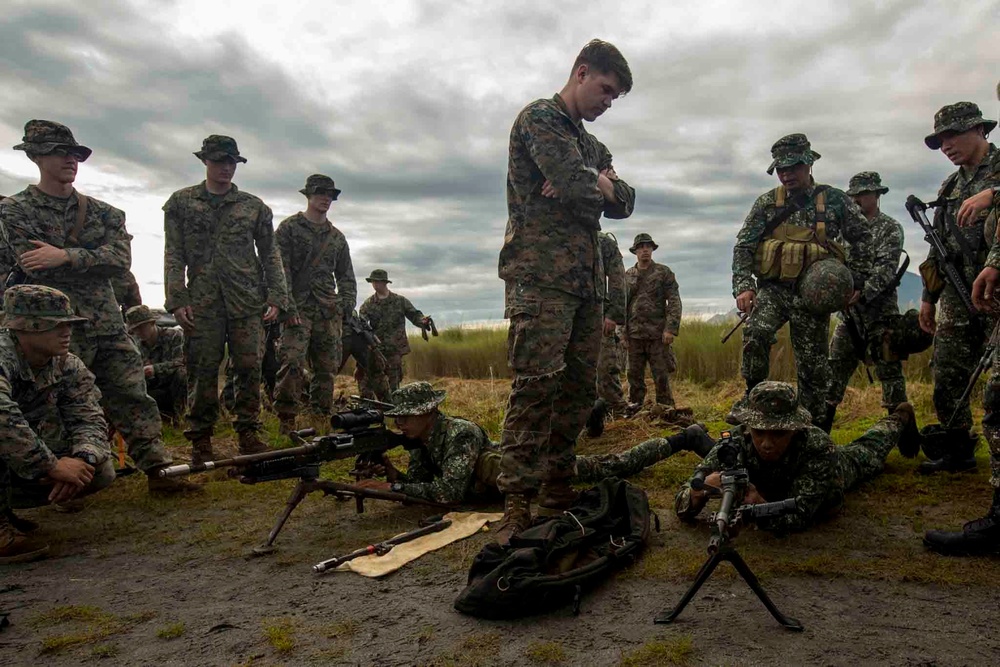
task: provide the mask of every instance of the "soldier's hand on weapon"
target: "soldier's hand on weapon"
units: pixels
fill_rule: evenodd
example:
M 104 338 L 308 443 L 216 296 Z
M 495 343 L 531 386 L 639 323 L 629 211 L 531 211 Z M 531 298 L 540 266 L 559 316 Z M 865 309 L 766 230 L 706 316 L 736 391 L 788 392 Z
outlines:
M 861 296 L 861 290 L 854 290 L 850 299 L 847 306 L 853 306 L 857 304 L 860 300 Z
M 281 310 L 276 306 L 269 303 L 265 312 L 263 316 L 263 322 L 271 322 L 276 320 Z
M 671 345 L 674 340 L 674 334 L 666 330 L 662 333 L 662 342 L 666 345 Z
M 35 271 L 47 269 L 57 268 L 70 262 L 69 256 L 67 251 L 44 242 L 36 240 L 29 241 L 35 246 L 35 249 L 27 251 L 21 254 L 19 258 L 20 263 L 23 268 L 28 271 Z
M 195 329 L 193 310 L 191 306 L 184 306 L 174 310 L 173 314 L 176 320 L 186 332 Z
M 922 330 L 929 334 L 934 334 L 936 330 L 936 305 L 925 301 L 921 301 L 920 309 L 918 319 L 919 325 Z
M 721 493 L 722 485 L 721 473 L 717 472 L 713 472 L 705 477 L 704 482 L 705 485 L 700 489 L 691 488 L 690 493 L 690 497 L 692 501 L 700 501 L 706 498 L 710 492 L 713 496 L 717 492 Z M 710 486 L 714 491 L 709 489 Z
M 755 306 L 755 299 L 756 293 L 752 290 L 746 290 L 738 295 L 736 300 L 737 310 L 743 313 L 751 313 Z
M 382 491 L 391 491 L 391 484 L 388 482 L 375 479 L 363 479 L 354 484 L 355 486 L 366 489 Z
M 151 378 L 154 374 L 154 369 L 152 365 L 145 365 L 143 368 L 145 378 Z
M 616 327 L 616 323 L 612 320 L 605 317 L 603 323 L 603 335 L 608 336 L 612 335 L 615 331 Z
M 989 267 L 985 267 L 980 273 L 975 280 L 972 287 L 972 296 L 973 304 L 981 311 L 994 311 L 1000 309 L 996 295 L 996 291 L 1000 286 L 1000 269 Z
M 383 470 L 383 474 L 388 482 L 391 483 L 398 481 L 401 475 L 400 471 L 397 469 L 391 461 L 387 452 L 383 452 L 382 457 L 382 465 L 380 466 Z
M 992 188 L 988 188 L 964 200 L 959 209 L 957 216 L 957 224 L 961 227 L 968 227 L 974 225 L 975 221 L 979 214 L 990 206 L 993 200 L 994 194 Z
M 767 502 L 761 494 L 757 490 L 753 484 L 749 483 L 746 493 L 743 500 L 744 504 L 763 504 Z
M 92 466 L 81 459 L 70 457 L 63 457 L 58 459 L 55 465 L 47 474 L 47 479 L 53 482 L 53 488 L 48 497 L 50 502 L 57 503 L 72 499 L 76 494 L 92 481 L 95 470 Z

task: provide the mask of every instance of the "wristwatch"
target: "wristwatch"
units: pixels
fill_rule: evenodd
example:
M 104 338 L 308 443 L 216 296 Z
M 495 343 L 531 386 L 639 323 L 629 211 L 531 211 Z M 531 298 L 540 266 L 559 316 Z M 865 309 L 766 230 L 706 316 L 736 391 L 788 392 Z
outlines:
M 77 458 L 92 466 L 97 466 L 98 460 L 96 456 L 92 453 L 87 451 L 81 451 L 73 454 L 73 458 Z
M 391 484 L 390 489 L 392 492 L 399 493 L 403 492 L 403 484 L 399 482 L 395 482 Z

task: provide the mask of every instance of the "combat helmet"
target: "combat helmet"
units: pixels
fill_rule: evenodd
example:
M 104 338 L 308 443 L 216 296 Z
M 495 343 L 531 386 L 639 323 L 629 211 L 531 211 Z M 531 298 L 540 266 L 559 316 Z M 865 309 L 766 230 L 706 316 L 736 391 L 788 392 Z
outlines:
M 846 309 L 854 290 L 853 277 L 845 265 L 833 258 L 826 258 L 813 263 L 806 269 L 797 286 L 798 295 L 804 307 L 815 315 L 824 316 Z

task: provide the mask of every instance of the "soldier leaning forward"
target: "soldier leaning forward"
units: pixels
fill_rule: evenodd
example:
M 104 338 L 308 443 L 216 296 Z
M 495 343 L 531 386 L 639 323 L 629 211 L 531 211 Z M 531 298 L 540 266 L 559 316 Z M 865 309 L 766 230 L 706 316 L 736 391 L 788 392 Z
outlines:
M 306 359 L 312 371 L 310 386 L 310 403 L 313 414 L 328 417 L 332 407 L 335 374 L 339 368 L 342 351 L 341 343 L 344 317 L 354 311 L 357 289 L 348 243 L 343 233 L 329 222 L 327 212 L 341 192 L 329 176 L 315 174 L 308 177 L 301 193 L 307 197 L 307 211 L 295 214 L 279 223 L 276 236 L 291 297 L 283 325 L 278 354 L 280 366 L 277 379 L 275 405 L 283 432 L 294 431 L 298 400 L 302 393 Z
M 603 333 L 597 372 L 597 393 L 599 398 L 604 400 L 609 410 L 619 413 L 624 412 L 627 408 L 621 383 L 621 367 L 619 363 L 619 350 L 621 342 L 617 333 L 617 327 L 625 325 L 625 273 L 622 256 L 614 236 L 605 232 L 599 232 L 598 237 L 601 250 L 604 280 L 598 282 L 605 289 Z
M 847 386 L 859 362 L 874 363 L 876 374 L 882 385 L 883 405 L 890 414 L 899 403 L 907 401 L 905 380 L 899 356 L 893 353 L 887 342 L 887 335 L 891 327 L 898 326 L 899 316 L 897 292 L 897 272 L 903 248 L 904 235 L 902 225 L 879 209 L 879 197 L 888 191 L 877 172 L 865 171 L 852 176 L 847 192 L 863 212 L 871 228 L 873 251 L 873 267 L 864 288 L 860 302 L 852 311 L 858 328 L 853 336 L 846 319 L 837 324 L 830 346 L 831 385 L 827 400 L 832 412 L 842 400 Z
M 371 394 L 374 387 L 383 387 L 392 392 L 399 387 L 403 374 L 403 356 L 409 354 L 410 350 L 405 325 L 407 319 L 415 326 L 423 328 L 428 326 L 430 318 L 414 307 L 408 299 L 389 290 L 388 286 L 391 282 L 385 269 L 374 269 L 366 280 L 372 285 L 375 293 L 366 300 L 359 309 L 359 315 L 368 321 L 380 343 L 379 348 L 385 361 L 384 368 L 380 368 L 381 361 L 375 358 L 376 355 L 369 355 L 369 364 L 366 370 L 366 389 L 364 393 Z M 382 383 L 377 377 L 381 373 L 385 374 L 386 382 Z M 389 397 L 376 395 L 379 400 L 387 401 Z
M 850 271 L 847 283 L 853 282 L 853 294 L 847 297 L 855 301 L 860 297 L 871 268 L 871 233 L 864 215 L 842 190 L 814 182 L 810 167 L 819 157 L 804 134 L 791 134 L 777 141 L 771 148 L 773 160 L 766 173 L 772 174 L 776 169 L 781 185 L 757 198 L 738 235 L 733 254 L 733 291 L 740 312 L 753 312 L 744 329 L 741 372 L 749 392 L 769 375 L 769 354 L 777 332 L 788 321 L 796 364 L 799 400 L 817 423 L 824 423 L 827 412 L 826 396 L 830 379 L 828 359 L 829 309 L 823 315 L 810 300 L 798 298 L 797 285 L 813 264 L 825 259 L 845 264 Z M 851 243 L 851 253 L 845 252 L 843 241 Z M 746 400 L 746 394 L 736 405 L 741 406 Z
M 178 420 L 184 415 L 187 397 L 187 380 L 184 335 L 180 328 L 160 326 L 151 310 L 144 305 L 130 307 L 125 316 L 127 328 L 142 355 L 147 392 L 156 401 L 162 419 Z
M 161 439 L 161 425 L 155 401 L 147 395 L 139 352 L 127 334 L 111 280 L 131 268 L 131 247 L 123 212 L 102 201 L 80 194 L 73 187 L 79 164 L 91 155 L 90 149 L 77 143 L 68 127 L 51 121 L 33 120 L 26 124 L 23 142 L 14 148 L 25 152 L 39 168 L 40 182 L 3 201 L 0 211 L 0 234 L 17 262 L 18 282 L 44 284 L 59 290 L 68 296 L 75 312 L 86 320 L 74 327 L 72 350 L 95 376 L 105 411 L 127 444 L 129 455 L 147 476 L 151 493 L 171 493 L 198 488 L 185 481 L 159 478 L 156 471 L 172 463 Z
M 165 241 L 164 258 L 166 308 L 174 314 L 187 336 L 187 357 L 190 402 L 186 437 L 192 442 L 194 462 L 214 459 L 210 438 L 219 415 L 218 372 L 227 348 L 233 362 L 235 391 L 234 420 L 241 453 L 256 453 L 268 449 L 258 438 L 263 337 L 263 321 L 274 321 L 287 303 L 287 292 L 280 254 L 274 240 L 271 209 L 258 198 L 237 188 L 232 182 L 238 163 L 246 163 L 233 138 L 214 134 L 205 139 L 201 150 L 193 154 L 206 166 L 206 181 L 173 193 L 164 206 Z

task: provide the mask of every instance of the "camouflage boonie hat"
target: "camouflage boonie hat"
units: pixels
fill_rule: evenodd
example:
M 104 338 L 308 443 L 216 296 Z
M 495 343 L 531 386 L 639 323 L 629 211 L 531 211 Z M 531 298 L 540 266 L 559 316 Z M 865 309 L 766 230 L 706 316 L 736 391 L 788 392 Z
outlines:
M 152 313 L 148 306 L 144 305 L 137 305 L 128 309 L 125 315 L 125 319 L 128 331 L 131 332 L 141 325 L 147 322 L 156 322 L 157 318 Z
M 961 133 L 972 129 L 980 125 L 984 126 L 984 133 L 988 133 L 998 125 L 996 121 L 984 119 L 981 110 L 975 103 L 964 101 L 944 106 L 934 116 L 934 132 L 925 138 L 925 143 L 931 150 L 938 150 L 942 144 L 939 135 L 947 131 Z
M 376 269 L 371 272 L 370 276 L 365 279 L 368 283 L 375 282 L 383 282 L 390 283 L 393 281 L 389 280 L 387 271 L 383 269 Z
M 658 244 L 656 244 L 648 233 L 641 233 L 636 236 L 632 245 L 629 249 L 632 254 L 636 254 L 637 247 L 644 243 L 648 243 L 652 245 L 654 251 L 658 248 Z
M 855 175 L 850 179 L 849 188 L 846 193 L 850 196 L 858 195 L 867 192 L 874 192 L 880 194 L 884 194 L 890 191 L 888 187 L 882 185 L 880 176 L 878 172 L 870 171 L 864 171 Z
M 201 150 L 193 154 L 201 160 L 211 160 L 215 161 L 222 160 L 228 157 L 238 162 L 246 163 L 247 159 L 241 156 L 236 142 L 233 138 L 222 135 L 211 135 L 204 139 Z
M 811 145 L 805 134 L 795 133 L 783 137 L 773 144 L 771 151 L 773 161 L 766 170 L 769 175 L 774 173 L 774 169 L 789 167 L 799 163 L 811 165 L 822 156 L 811 149 Z
M 812 419 L 809 411 L 799 405 L 795 389 L 788 383 L 773 381 L 765 381 L 754 387 L 746 401 L 742 401 L 733 407 L 733 415 L 739 423 L 758 430 L 801 430 L 810 426 Z
M 76 156 L 79 161 L 83 162 L 91 155 L 92 151 L 89 147 L 83 146 L 76 141 L 70 129 L 66 126 L 53 121 L 35 119 L 28 121 L 25 125 L 22 143 L 14 146 L 14 150 L 21 150 L 26 152 L 30 155 L 47 155 L 58 149 L 62 149 Z
M 446 392 L 442 390 L 434 390 L 431 384 L 425 381 L 420 381 L 402 385 L 393 393 L 390 400 L 394 407 L 383 414 L 388 417 L 425 415 L 430 412 L 445 400 Z
M 326 193 L 331 195 L 333 199 L 337 201 L 339 194 L 343 191 L 335 187 L 334 180 L 327 176 L 319 174 L 313 174 L 306 179 L 305 187 L 298 191 L 307 196 L 319 193 Z
M 38 332 L 51 330 L 63 322 L 85 322 L 86 318 L 77 316 L 71 307 L 69 297 L 62 292 L 47 286 L 28 284 L 22 284 L 7 288 L 3 298 L 3 317 L 0 326 L 14 331 L 33 331 Z

